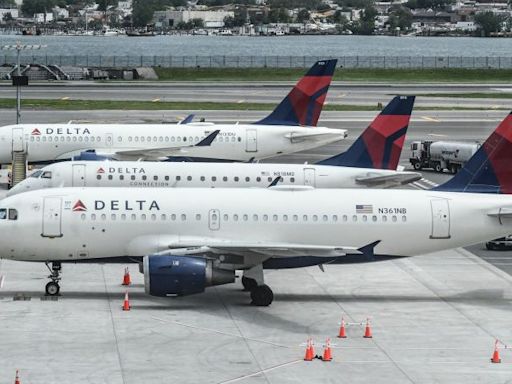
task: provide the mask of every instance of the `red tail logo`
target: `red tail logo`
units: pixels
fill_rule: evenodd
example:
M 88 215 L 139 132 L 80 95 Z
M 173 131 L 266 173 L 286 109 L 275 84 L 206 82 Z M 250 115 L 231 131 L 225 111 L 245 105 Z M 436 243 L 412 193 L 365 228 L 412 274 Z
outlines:
M 72 209 L 72 211 L 79 212 L 83 212 L 87 211 L 87 209 L 83 202 L 80 200 L 78 200 L 74 205 Z
M 38 128 L 35 128 L 31 133 L 31 135 L 41 135 L 41 133 Z
M 104 170 L 101 166 L 97 171 L 98 174 L 102 174 L 106 172 Z

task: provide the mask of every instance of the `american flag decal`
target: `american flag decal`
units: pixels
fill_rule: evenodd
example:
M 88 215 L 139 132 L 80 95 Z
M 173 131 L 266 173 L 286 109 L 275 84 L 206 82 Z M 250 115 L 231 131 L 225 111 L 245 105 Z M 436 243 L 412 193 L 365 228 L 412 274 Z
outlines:
M 359 214 L 372 214 L 373 212 L 373 205 L 369 204 L 357 204 L 356 207 L 356 213 Z

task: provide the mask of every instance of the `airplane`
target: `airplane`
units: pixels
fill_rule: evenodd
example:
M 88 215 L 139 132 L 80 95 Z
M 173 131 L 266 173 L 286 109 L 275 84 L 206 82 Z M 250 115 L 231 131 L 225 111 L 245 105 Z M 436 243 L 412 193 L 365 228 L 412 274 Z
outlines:
M 262 159 L 318 147 L 344 139 L 347 135 L 346 130 L 316 127 L 335 68 L 337 60 L 317 61 L 312 67 L 275 109 L 266 117 L 252 124 L 216 124 L 205 122 L 190 122 L 189 118 L 181 124 L 25 124 L 4 126 L 0 128 L 0 164 L 11 164 L 13 152 L 27 153 L 28 163 L 46 163 L 70 159 L 85 151 L 94 151 L 97 155 L 118 160 L 164 160 L 185 158 L 191 160 L 246 161 L 253 159 Z M 211 145 L 197 145 L 215 130 L 220 131 Z
M 154 296 L 190 295 L 203 292 L 206 287 L 235 282 L 235 270 L 244 270 L 242 284 L 249 290 L 253 305 L 268 306 L 273 302 L 273 292 L 264 282 L 263 269 L 277 269 L 361 262 L 373 262 L 423 254 L 477 243 L 509 234 L 512 229 L 512 177 L 512 116 L 511 112 L 479 150 L 479 155 L 469 161 L 466 171 L 457 173 L 446 187 L 441 186 L 438 190 L 316 189 L 309 187 L 237 188 L 172 188 L 59 188 L 30 191 L 0 200 L 0 230 L 1 258 L 46 263 L 51 272 L 46 289 L 48 295 L 59 294 L 62 262 L 138 262 L 144 275 L 145 291 Z
M 248 187 L 267 187 L 273 183 L 281 185 L 303 185 L 321 188 L 389 188 L 403 185 L 421 179 L 421 174 L 413 172 L 396 171 L 408 126 L 414 102 L 414 96 L 395 96 L 346 152 L 314 164 L 235 163 L 155 162 L 100 161 L 78 161 L 54 163 L 36 171 L 8 191 L 7 196 L 35 189 L 62 187 L 217 187 L 227 188 Z

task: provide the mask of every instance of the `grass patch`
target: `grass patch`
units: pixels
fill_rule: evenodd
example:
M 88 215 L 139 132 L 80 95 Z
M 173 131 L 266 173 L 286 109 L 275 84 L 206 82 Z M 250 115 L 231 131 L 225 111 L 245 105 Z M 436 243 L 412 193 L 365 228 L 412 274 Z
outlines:
M 484 82 L 512 82 L 512 69 L 501 70 L 491 69 L 456 69 L 452 68 L 432 69 L 344 69 L 340 68 L 335 71 L 334 80 L 341 81 L 384 82 Z M 154 68 L 161 81 L 295 81 L 304 75 L 307 69 L 273 68 Z
M 276 105 L 272 103 L 240 103 L 208 102 L 178 102 L 126 101 L 122 100 L 114 101 L 90 100 L 78 100 L 68 99 L 64 100 L 54 99 L 24 99 L 22 102 L 22 109 L 57 110 L 191 110 L 195 111 L 204 110 L 239 110 L 270 111 L 274 109 Z M 325 111 L 378 111 L 382 109 L 377 104 L 371 105 L 356 105 L 334 104 L 326 104 L 323 109 Z M 414 110 L 486 110 L 489 108 L 471 107 L 419 107 Z M 16 103 L 15 99 L 0 99 L 0 108 L 5 109 L 16 108 Z
M 510 93 L 452 93 L 439 93 L 421 94 L 416 96 L 433 97 L 439 97 L 462 98 L 479 98 L 502 99 L 512 99 L 512 92 Z

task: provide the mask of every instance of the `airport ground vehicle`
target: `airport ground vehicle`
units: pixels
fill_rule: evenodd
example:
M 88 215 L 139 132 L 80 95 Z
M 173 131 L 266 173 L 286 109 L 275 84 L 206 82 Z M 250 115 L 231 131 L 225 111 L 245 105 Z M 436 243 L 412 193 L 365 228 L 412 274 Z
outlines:
M 512 250 L 512 235 L 507 235 L 509 236 L 502 237 L 486 242 L 486 246 L 487 250 Z
M 416 171 L 426 168 L 434 169 L 437 172 L 442 172 L 446 169 L 452 173 L 457 173 L 474 154 L 481 145 L 476 143 L 449 141 L 432 141 L 427 140 L 423 141 L 415 141 L 411 143 L 411 153 L 410 162 Z

